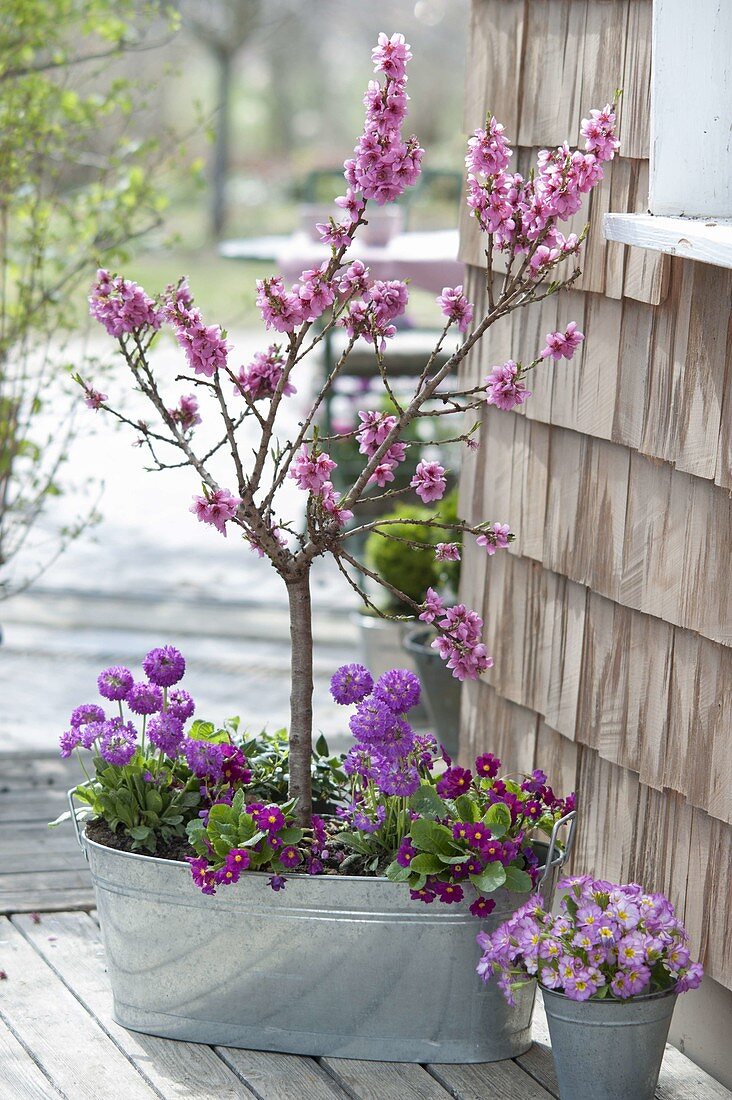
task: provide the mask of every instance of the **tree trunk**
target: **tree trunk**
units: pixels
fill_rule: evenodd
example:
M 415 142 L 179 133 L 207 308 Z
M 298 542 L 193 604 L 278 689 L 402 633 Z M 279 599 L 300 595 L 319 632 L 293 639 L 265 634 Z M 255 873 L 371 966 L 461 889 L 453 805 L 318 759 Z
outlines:
M 210 217 L 212 234 L 215 238 L 219 237 L 225 226 L 227 213 L 226 190 L 229 167 L 229 147 L 230 127 L 232 55 L 222 50 L 216 50 L 215 54 L 218 82 L 218 99 L 211 178 L 211 196 Z
M 296 814 L 299 824 L 309 825 L 312 812 L 312 796 L 311 773 L 312 739 L 313 653 L 312 624 L 309 566 L 303 576 L 288 583 L 288 592 L 290 616 L 291 652 L 290 728 L 289 733 L 290 759 L 289 796 L 298 799 Z

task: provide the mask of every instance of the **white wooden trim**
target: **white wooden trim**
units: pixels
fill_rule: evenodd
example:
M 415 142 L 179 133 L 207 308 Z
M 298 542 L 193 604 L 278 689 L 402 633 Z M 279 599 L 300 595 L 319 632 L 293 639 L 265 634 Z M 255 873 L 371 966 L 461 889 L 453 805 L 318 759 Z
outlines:
M 656 216 L 648 214 L 608 213 L 603 216 L 603 234 L 606 239 L 724 267 L 732 267 L 732 220 L 698 219 Z
M 653 0 L 653 35 L 651 95 L 650 209 L 655 215 L 672 216 L 732 218 L 732 2 L 728 0 Z

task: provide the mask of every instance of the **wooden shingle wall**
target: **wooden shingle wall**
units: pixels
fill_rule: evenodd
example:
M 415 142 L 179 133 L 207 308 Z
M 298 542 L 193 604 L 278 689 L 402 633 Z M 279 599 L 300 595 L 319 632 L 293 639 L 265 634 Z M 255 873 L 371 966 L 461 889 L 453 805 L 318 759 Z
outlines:
M 600 215 L 607 210 L 643 210 L 647 204 L 650 0 L 473 0 L 465 131 L 482 124 L 488 110 L 506 125 L 521 171 L 538 147 L 577 140 L 580 119 L 622 87 L 621 155 L 591 203 L 591 235 L 578 288 L 500 321 L 465 365 L 466 380 L 481 380 L 495 363 L 535 357 L 547 333 L 575 319 L 587 338 L 579 356 L 533 373 L 531 400 L 514 412 L 484 409 L 480 450 L 467 454 L 461 481 L 461 511 L 466 519 L 508 522 L 518 537 L 510 549 L 488 560 L 480 548 L 466 547 L 462 598 L 484 614 L 486 640 L 496 664 L 479 683 L 465 686 L 461 750 L 464 758 L 491 748 L 513 769 L 546 768 L 557 790 L 577 788 L 581 822 L 574 867 L 668 891 L 679 907 L 711 977 L 732 988 L 732 430 L 732 272 L 603 241 Z M 475 222 L 465 217 L 462 238 L 469 294 L 478 312 L 485 303 L 484 255 Z

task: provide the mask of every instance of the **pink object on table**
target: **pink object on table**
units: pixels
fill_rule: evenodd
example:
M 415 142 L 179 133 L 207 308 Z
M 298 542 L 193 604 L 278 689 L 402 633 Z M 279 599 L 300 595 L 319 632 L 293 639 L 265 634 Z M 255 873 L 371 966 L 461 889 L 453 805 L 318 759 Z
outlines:
M 454 286 L 464 281 L 464 265 L 457 260 L 458 230 L 440 230 L 401 233 L 393 237 L 387 244 L 379 246 L 356 242 L 347 255 L 349 260 L 360 259 L 368 266 L 372 277 L 381 280 L 410 279 L 412 285 L 437 294 L 446 286 Z M 271 237 L 225 242 L 220 246 L 221 256 L 233 259 L 270 259 L 288 284 L 296 281 L 303 270 L 318 266 L 331 255 L 328 247 L 312 240 L 305 232 L 300 231 L 289 236 Z

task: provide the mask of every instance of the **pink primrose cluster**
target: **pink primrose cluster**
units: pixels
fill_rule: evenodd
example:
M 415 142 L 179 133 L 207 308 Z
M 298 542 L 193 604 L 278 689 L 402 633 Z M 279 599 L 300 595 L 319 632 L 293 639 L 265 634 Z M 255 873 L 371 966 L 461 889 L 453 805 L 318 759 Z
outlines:
M 236 395 L 245 394 L 252 400 L 256 400 L 273 396 L 280 382 L 286 359 L 275 344 L 269 346 L 267 352 L 257 352 L 249 365 L 240 367 L 233 390 Z M 283 388 L 282 393 L 286 396 L 291 395 L 297 391 L 293 384 L 288 380 Z
M 147 326 L 158 329 L 161 323 L 161 317 L 153 301 L 137 283 L 110 274 L 106 269 L 99 269 L 89 297 L 90 314 L 105 327 L 106 331 L 113 337 L 118 338 Z
M 560 901 L 560 911 L 556 916 L 544 910 L 541 898 L 532 898 L 492 934 L 480 933 L 476 938 L 484 953 L 476 969 L 485 982 L 495 975 L 508 1002 L 513 1003 L 513 984 L 535 975 L 542 987 L 560 991 L 574 1001 L 585 1001 L 595 996 L 616 1000 L 673 990 L 678 993 L 698 987 L 704 974 L 700 963 L 691 961 L 686 930 L 677 918 L 673 906 L 663 894 L 646 893 L 639 884 L 618 885 L 585 875 L 560 881 L 558 891 L 567 891 Z
M 226 525 L 235 516 L 241 500 L 225 489 L 219 489 L 212 492 L 207 492 L 205 496 L 196 496 L 189 510 L 202 522 L 214 526 L 225 538 L 227 534 Z
M 564 257 L 577 252 L 581 243 L 575 234 L 566 236 L 558 230 L 557 223 L 568 220 L 579 210 L 583 196 L 602 180 L 604 173 L 603 162 L 612 160 L 619 145 L 615 135 L 616 118 L 612 106 L 608 105 L 603 111 L 592 110 L 590 119 L 583 120 L 581 132 L 585 139 L 585 151 L 571 151 L 566 143 L 553 150 L 541 150 L 536 171 L 528 179 L 507 170 L 512 153 L 504 134 L 504 127 L 490 116 L 484 129 L 476 130 L 468 143 L 466 162 L 468 173 L 467 203 L 482 229 L 493 236 L 498 248 L 519 254 L 532 252 L 528 267 L 534 277 L 541 277 Z

